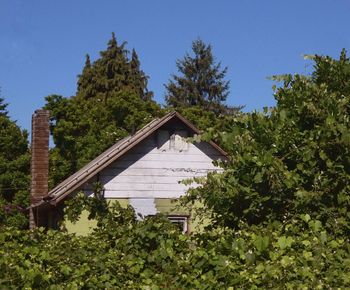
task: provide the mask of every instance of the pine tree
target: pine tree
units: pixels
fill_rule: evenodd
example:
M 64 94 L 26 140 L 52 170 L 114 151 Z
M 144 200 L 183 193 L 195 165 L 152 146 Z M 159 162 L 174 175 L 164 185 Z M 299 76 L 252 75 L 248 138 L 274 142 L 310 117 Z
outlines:
M 136 93 L 141 96 L 143 100 L 148 100 L 152 99 L 153 95 L 153 92 L 148 91 L 147 86 L 148 82 L 148 78 L 145 74 L 141 69 L 140 66 L 140 62 L 138 58 L 138 56 L 134 48 L 132 51 L 132 57 L 130 63 L 130 76 L 132 83 L 134 83 Z
M 83 69 L 82 74 L 78 76 L 77 89 L 78 92 L 81 92 L 85 99 L 89 99 L 95 95 L 94 85 L 93 80 L 94 82 L 94 77 L 89 54 L 86 55 L 85 65 Z
M 147 91 L 147 84 L 148 78 L 141 69 L 137 53 L 133 48 L 132 52 L 131 59 L 128 58 L 129 52 L 125 47 L 126 45 L 126 41 L 119 45 L 117 41 L 114 33 L 112 33 L 112 38 L 108 43 L 107 50 L 100 52 L 100 58 L 91 64 L 89 55 L 87 55 L 84 69 L 82 73 L 78 78 L 78 84 L 77 97 L 87 99 L 93 97 L 106 102 L 110 96 L 121 91 L 127 90 L 134 93 L 144 100 L 150 100 L 154 93 Z
M 134 132 L 160 113 L 160 107 L 152 99 L 152 92 L 147 91 L 147 77 L 141 69 L 137 54 L 134 50 L 130 59 L 128 58 L 129 52 L 125 47 L 125 42 L 119 45 L 113 33 L 105 51 L 100 52 L 100 58 L 92 62 L 87 54 L 85 64 L 82 73 L 78 77 L 76 96 L 70 98 L 54 95 L 46 97 L 47 102 L 45 107 L 51 111 L 52 121 L 51 129 L 56 147 L 51 150 L 50 181 L 53 186 L 80 168 L 118 140 Z
M 27 218 L 25 217 L 24 210 L 29 205 L 29 177 L 30 157 L 27 140 L 28 135 L 26 131 L 22 131 L 17 125 L 16 122 L 12 121 L 8 115 L 7 105 L 4 101 L 4 99 L 0 97 L 0 226 L 5 225 L 13 226 L 23 228 L 27 226 Z
M 7 105 L 4 101 L 3 97 L 2 99 L 1 96 L 1 86 L 0 89 L 0 116 L 7 116 L 8 113 L 6 109 Z
M 212 51 L 211 45 L 206 45 L 202 40 L 198 39 L 192 43 L 193 56 L 186 54 L 183 59 L 177 60 L 176 65 L 180 75 L 173 75 L 166 86 L 166 94 L 165 98 L 167 107 L 178 111 L 203 131 L 209 127 L 221 127 L 226 118 L 239 112 L 242 107 L 232 107 L 225 104 L 229 91 L 229 81 L 225 81 L 225 77 L 227 72 L 227 67 L 221 68 L 221 63 L 216 63 Z
M 227 67 L 221 69 L 221 64 L 215 62 L 212 52 L 212 48 L 211 45 L 207 45 L 200 39 L 192 42 L 192 50 L 195 56 L 191 56 L 187 53 L 183 59 L 176 62 L 177 68 L 181 76 L 173 75 L 172 78 L 166 86 L 166 102 L 169 107 L 179 108 L 197 106 L 201 107 L 203 109 L 211 111 L 217 114 L 224 111 L 228 108 L 224 103 L 226 100 L 229 93 L 229 82 L 224 79 L 227 72 Z

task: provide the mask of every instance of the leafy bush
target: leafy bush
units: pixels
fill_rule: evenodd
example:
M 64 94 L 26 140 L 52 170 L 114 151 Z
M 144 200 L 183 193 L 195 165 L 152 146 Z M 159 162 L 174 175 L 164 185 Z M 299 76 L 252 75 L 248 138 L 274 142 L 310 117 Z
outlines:
M 287 75 L 273 78 L 282 81 L 282 85 L 275 92 L 277 106 L 262 113 L 254 112 L 235 117 L 227 124 L 225 132 L 209 131 L 206 137 L 218 139 L 229 154 L 229 161 L 221 164 L 224 170 L 222 174 L 213 173 L 203 182 L 203 186 L 191 191 L 187 199 L 192 201 L 200 199 L 212 211 L 214 222 L 218 225 L 238 229 L 240 221 L 253 225 L 277 220 L 283 222 L 297 214 L 307 213 L 315 219 L 321 220 L 329 230 L 336 230 L 348 235 L 350 231 L 350 81 L 350 62 L 343 50 L 339 60 L 318 56 L 314 57 L 315 63 L 315 71 L 311 77 Z
M 311 219 L 309 215 L 303 215 L 284 224 L 275 223 L 265 226 L 253 226 L 241 225 L 242 229 L 236 232 L 229 229 L 223 229 L 192 236 L 183 235 L 163 217 L 151 217 L 132 226 L 127 224 L 114 227 L 112 231 L 105 227 L 88 236 L 77 236 L 57 231 L 45 231 L 40 229 L 33 232 L 10 229 L 3 229 L 0 234 L 0 285 L 7 289 L 27 288 L 46 289 L 103 289 L 107 288 L 138 289 L 231 289 L 252 289 L 265 288 L 309 289 L 346 288 L 350 286 L 350 251 L 349 240 L 342 237 L 331 235 L 327 232 L 320 221 Z

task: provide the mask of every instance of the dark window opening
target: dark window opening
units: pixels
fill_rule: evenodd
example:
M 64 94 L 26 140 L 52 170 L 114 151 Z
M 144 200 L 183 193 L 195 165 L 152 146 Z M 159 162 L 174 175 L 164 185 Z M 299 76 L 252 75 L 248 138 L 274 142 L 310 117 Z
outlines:
M 180 231 L 182 231 L 182 233 L 188 233 L 188 217 L 184 216 L 168 216 L 168 219 L 179 228 Z

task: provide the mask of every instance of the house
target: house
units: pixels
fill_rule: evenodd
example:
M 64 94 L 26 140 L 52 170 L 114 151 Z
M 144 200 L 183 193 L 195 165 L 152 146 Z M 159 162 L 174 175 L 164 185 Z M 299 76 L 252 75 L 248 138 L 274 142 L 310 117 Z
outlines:
M 190 227 L 190 213 L 174 210 L 171 202 L 185 194 L 189 187 L 180 181 L 195 177 L 206 176 L 208 172 L 219 170 L 212 162 L 226 159 L 226 154 L 215 142 L 208 142 L 190 143 L 187 138 L 199 133 L 198 129 L 177 112 L 171 112 L 161 118 L 155 119 L 134 134 L 119 141 L 78 171 L 51 190 L 47 193 L 49 126 L 48 128 L 49 113 L 44 110 L 37 110 L 33 116 L 32 127 L 32 179 L 30 217 L 31 227 L 40 226 L 55 227 L 62 216 L 64 201 L 81 191 L 88 195 L 93 195 L 93 184 L 98 181 L 103 187 L 104 197 L 111 201 L 117 200 L 123 205 L 129 204 L 142 216 L 153 215 L 160 211 L 167 214 L 171 221 L 181 223 L 185 231 Z M 71 224 L 68 228 L 72 231 L 83 233 L 92 225 L 84 215 L 76 226 Z

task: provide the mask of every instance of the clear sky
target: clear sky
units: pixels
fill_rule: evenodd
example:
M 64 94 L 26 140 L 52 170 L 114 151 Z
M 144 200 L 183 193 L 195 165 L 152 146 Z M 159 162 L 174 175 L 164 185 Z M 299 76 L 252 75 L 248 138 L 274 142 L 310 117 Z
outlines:
M 303 59 L 304 54 L 326 54 L 337 58 L 342 48 L 350 49 L 350 0 L 295 0 L 291 1 L 233 0 L 147 0 L 94 0 L 0 0 L 0 78 L 1 94 L 9 104 L 10 115 L 23 128 L 30 129 L 31 112 L 44 105 L 44 97 L 53 93 L 68 96 L 75 95 L 77 75 L 81 72 L 85 58 L 85 53 L 89 53 L 93 60 L 97 58 L 100 51 L 105 49 L 113 30 L 116 34 L 118 42 L 127 41 L 129 49 L 135 48 L 139 55 L 142 68 L 150 78 L 149 89 L 154 91 L 156 100 L 162 103 L 164 96 L 164 86 L 172 73 L 176 73 L 175 61 L 191 50 L 191 42 L 199 37 L 212 45 L 215 58 L 229 68 L 227 78 L 231 83 L 231 92 L 227 102 L 232 105 L 245 105 L 246 112 L 275 104 L 271 90 L 272 82 L 266 79 L 273 74 L 292 73 L 309 73 L 313 70 L 311 64 Z

